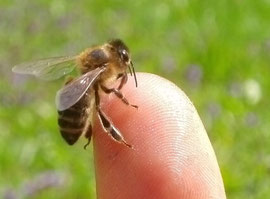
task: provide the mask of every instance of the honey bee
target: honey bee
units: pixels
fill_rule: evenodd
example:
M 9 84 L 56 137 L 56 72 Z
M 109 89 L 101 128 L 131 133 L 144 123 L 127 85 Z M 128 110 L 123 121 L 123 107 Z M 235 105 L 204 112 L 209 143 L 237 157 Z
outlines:
M 102 45 L 89 48 L 78 55 L 74 56 L 70 56 L 56 57 L 20 64 L 13 67 L 12 71 L 16 73 L 33 75 L 44 80 L 55 80 L 71 72 L 74 68 L 78 68 L 81 74 L 78 78 L 70 78 L 66 81 L 64 86 L 56 93 L 56 105 L 58 112 L 58 124 L 62 136 L 69 145 L 73 145 L 83 134 L 88 140 L 84 147 L 85 148 L 90 144 L 92 133 L 92 123 L 94 115 L 97 114 L 104 130 L 116 141 L 132 149 L 132 145 L 128 144 L 119 130 L 113 124 L 100 107 L 100 91 L 108 94 L 113 93 L 127 105 L 138 108 L 138 106 L 130 104 L 121 91 L 121 90 L 128 80 L 127 69 L 129 69 L 130 74 L 134 76 L 135 84 L 137 88 L 137 80 L 136 75 L 130 55 L 128 47 L 119 39 L 114 39 Z M 110 87 L 117 79 L 121 79 L 119 86 L 115 88 Z

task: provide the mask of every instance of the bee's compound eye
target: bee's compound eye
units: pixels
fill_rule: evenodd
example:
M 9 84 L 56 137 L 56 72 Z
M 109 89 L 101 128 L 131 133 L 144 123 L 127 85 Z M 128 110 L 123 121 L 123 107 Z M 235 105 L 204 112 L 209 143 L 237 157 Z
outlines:
M 124 62 L 128 62 L 129 60 L 129 56 L 127 51 L 125 50 L 121 50 L 120 53 L 121 58 Z

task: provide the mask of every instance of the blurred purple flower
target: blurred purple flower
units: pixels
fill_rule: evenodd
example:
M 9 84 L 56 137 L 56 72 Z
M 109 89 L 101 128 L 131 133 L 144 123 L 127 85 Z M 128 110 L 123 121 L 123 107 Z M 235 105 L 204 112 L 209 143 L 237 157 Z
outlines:
M 245 123 L 247 127 L 253 127 L 257 126 L 259 122 L 259 118 L 258 118 L 257 114 L 254 113 L 254 112 L 251 112 L 247 113 L 247 114 L 244 119 Z
M 186 69 L 185 73 L 185 77 L 188 83 L 194 86 L 196 86 L 200 85 L 203 77 L 203 73 L 202 68 L 198 65 L 189 65 Z
M 46 189 L 52 188 L 59 187 L 64 185 L 66 181 L 66 174 L 65 176 L 62 172 L 52 171 L 47 171 L 40 174 L 39 174 L 31 180 L 25 183 L 23 183 L 18 191 L 14 189 L 8 188 L 3 192 L 3 198 L 6 199 L 29 198 L 34 197 Z
M 3 195 L 3 199 L 17 199 L 18 198 L 16 193 L 15 190 L 14 190 L 10 188 L 9 188 L 5 190 Z
M 229 94 L 233 97 L 237 98 L 242 96 L 243 94 L 243 90 L 242 86 L 243 87 L 240 83 L 236 82 L 233 82 L 229 85 L 228 90 Z
M 216 119 L 221 113 L 221 108 L 220 104 L 219 104 L 215 102 L 212 102 L 208 104 L 207 109 L 208 112 L 212 119 Z
M 62 174 L 58 172 L 52 171 L 47 171 L 37 176 L 32 180 L 26 184 L 22 187 L 22 191 L 26 197 L 28 197 L 33 196 L 37 194 L 41 191 L 49 188 L 62 186 L 63 185 L 65 180 L 65 176 Z
M 171 56 L 163 56 L 162 59 L 162 67 L 165 72 L 169 73 L 173 72 L 176 68 L 176 64 L 175 59 Z

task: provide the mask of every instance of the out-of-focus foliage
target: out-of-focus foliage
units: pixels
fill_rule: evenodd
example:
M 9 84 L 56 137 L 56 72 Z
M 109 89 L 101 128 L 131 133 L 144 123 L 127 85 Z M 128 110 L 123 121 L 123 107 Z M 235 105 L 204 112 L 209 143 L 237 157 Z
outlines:
M 42 82 L 12 74 L 11 67 L 17 63 L 52 56 L 74 54 L 93 44 L 98 44 L 115 37 L 123 39 L 130 47 L 137 71 L 151 72 L 170 79 L 185 91 L 198 109 L 215 149 L 222 173 L 228 198 L 270 198 L 270 124 L 269 120 L 270 64 L 270 1 L 236 0 L 193 0 L 141 1 L 125 0 L 87 1 L 43 0 L 39 1 L 29 0 L 0 0 L 0 147 L 0 197 L 14 197 L 17 193 L 21 196 L 39 198 L 95 198 L 94 172 L 92 156 L 82 150 L 83 142 L 70 149 L 63 141 L 58 132 L 54 99 L 55 92 L 62 84 L 61 80 L 52 83 Z

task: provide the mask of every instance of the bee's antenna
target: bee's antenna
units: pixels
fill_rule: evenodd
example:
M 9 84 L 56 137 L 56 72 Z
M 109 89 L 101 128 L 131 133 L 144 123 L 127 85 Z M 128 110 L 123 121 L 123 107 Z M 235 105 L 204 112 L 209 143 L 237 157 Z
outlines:
M 129 69 L 130 75 L 132 76 L 133 75 L 132 72 L 131 68 L 132 62 L 131 62 L 128 67 Z
M 135 70 L 133 64 L 132 60 L 130 63 L 130 65 L 132 69 L 133 75 L 134 73 L 134 77 L 136 88 L 138 86 L 137 81 Z

